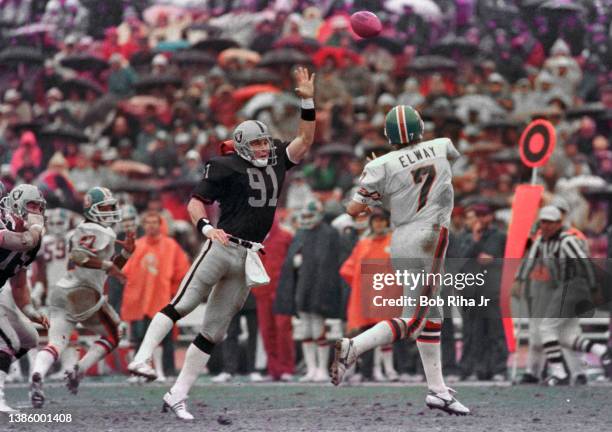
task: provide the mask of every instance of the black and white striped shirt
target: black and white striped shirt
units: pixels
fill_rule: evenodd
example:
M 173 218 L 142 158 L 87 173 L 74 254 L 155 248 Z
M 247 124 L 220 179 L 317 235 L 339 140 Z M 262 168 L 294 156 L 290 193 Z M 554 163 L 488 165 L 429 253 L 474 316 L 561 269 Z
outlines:
M 587 279 L 590 288 L 596 287 L 595 271 L 592 264 L 589 259 L 584 242 L 571 233 L 562 229 L 546 241 L 540 235 L 536 238 L 529 251 L 522 263 L 517 274 L 516 280 L 523 282 L 527 281 L 532 271 L 538 262 L 543 263 L 549 269 L 552 279 L 557 282 L 562 283 L 577 277 L 583 277 Z

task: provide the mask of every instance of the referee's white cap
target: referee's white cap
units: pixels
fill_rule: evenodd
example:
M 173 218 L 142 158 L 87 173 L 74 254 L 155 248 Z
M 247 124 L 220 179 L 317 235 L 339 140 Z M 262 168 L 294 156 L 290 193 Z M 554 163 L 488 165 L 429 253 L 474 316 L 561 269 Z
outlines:
M 539 213 L 539 220 L 542 221 L 542 220 L 547 221 L 559 221 L 563 218 L 560 211 L 557 207 L 549 205 L 542 208 Z

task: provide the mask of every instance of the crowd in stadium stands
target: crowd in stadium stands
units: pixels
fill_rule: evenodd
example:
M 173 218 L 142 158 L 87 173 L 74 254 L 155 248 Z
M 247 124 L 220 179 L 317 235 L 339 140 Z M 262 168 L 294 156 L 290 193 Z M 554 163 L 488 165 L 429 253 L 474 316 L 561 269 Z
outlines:
M 276 138 L 291 140 L 299 117 L 299 100 L 294 96 L 291 69 L 301 63 L 316 72 L 317 129 L 314 149 L 300 168 L 294 170 L 282 198 L 284 205 L 270 243 L 276 251 L 265 263 L 282 290 L 284 256 L 301 221 L 296 216 L 314 196 L 322 203 L 323 222 L 338 230 L 337 255 L 347 260 L 360 240 L 385 241 L 368 223 L 343 216 L 343 208 L 367 159 L 390 151 L 383 133 L 384 114 L 397 103 L 415 106 L 426 120 L 426 138 L 449 136 L 463 156 L 454 164 L 455 206 L 449 257 L 465 257 L 466 249 L 478 247 L 484 229 L 489 237 L 487 255 L 502 258 L 514 187 L 530 181 L 531 173 L 519 160 L 518 143 L 522 130 L 534 118 L 548 119 L 556 129 L 557 145 L 549 163 L 538 172 L 537 182 L 545 186 L 544 203 L 561 196 L 569 205 L 568 221 L 586 233 L 592 257 L 608 257 L 610 182 L 612 178 L 612 0 L 549 1 L 537 0 L 309 1 L 303 0 L 251 1 L 0 0 L 0 180 L 8 187 L 27 181 L 43 189 L 49 207 L 63 207 L 79 213 L 83 193 L 92 186 L 109 186 L 121 199 L 125 215 L 142 222 L 135 213 L 162 214 L 164 234 L 174 237 L 191 258 L 203 241 L 190 224 L 185 205 L 207 159 L 227 150 L 232 128 L 245 118 L 265 121 Z M 327 356 L 324 333 L 305 338 L 296 358 L 292 339 L 302 339 L 289 316 L 276 314 L 284 305 L 274 304 L 275 287 L 257 290 L 245 309 L 250 337 L 246 366 L 238 367 L 239 316 L 219 353 L 222 382 L 238 372 L 256 372 L 257 320 L 268 359 L 268 372 L 274 379 L 288 379 L 298 372 L 295 359 L 303 358 L 310 378 L 317 379 L 318 355 Z M 501 325 L 489 327 L 477 317 L 467 317 L 463 329 L 463 357 L 457 362 L 452 321 L 445 323 L 445 369 L 464 378 L 505 379 L 507 355 Z M 396 344 L 363 360 L 361 378 L 381 379 L 416 374 L 413 346 Z M 377 13 L 385 27 L 379 37 L 363 40 L 350 31 L 348 15 L 363 8 Z M 346 318 L 352 282 L 345 273 L 336 281 L 340 299 L 335 310 L 304 310 L 326 318 Z M 116 310 L 122 310 L 123 287 L 115 283 L 110 292 Z M 373 324 L 357 319 L 355 330 Z M 181 276 L 174 274 L 168 276 L 175 285 Z M 343 261 L 328 272 L 338 274 Z M 138 321 L 152 317 L 140 314 Z

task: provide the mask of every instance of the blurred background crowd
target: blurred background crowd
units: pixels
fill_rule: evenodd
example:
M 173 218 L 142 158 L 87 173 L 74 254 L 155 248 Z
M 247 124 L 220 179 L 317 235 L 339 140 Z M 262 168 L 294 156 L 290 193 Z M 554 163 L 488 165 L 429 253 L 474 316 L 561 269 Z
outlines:
M 545 186 L 545 202 L 559 201 L 568 211 L 567 220 L 586 233 L 592 257 L 608 257 L 612 168 L 612 0 L 329 0 L 316 2 L 303 0 L 158 0 L 0 0 L 0 178 L 8 187 L 26 181 L 42 188 L 50 206 L 81 212 L 83 193 L 92 186 L 107 186 L 119 196 L 127 221 L 142 222 L 141 213 L 162 215 L 163 233 L 176 239 L 187 256 L 193 256 L 202 241 L 188 221 L 185 204 L 200 176 L 203 161 L 220 153 L 234 126 L 246 118 L 266 122 L 275 137 L 288 141 L 295 135 L 300 105 L 293 92 L 292 67 L 305 64 L 316 73 L 317 134 L 309 159 L 293 171 L 284 191 L 279 221 L 289 238 L 271 236 L 280 255 L 272 258 L 280 282 L 286 257 L 293 242 L 304 241 L 301 231 L 309 226 L 300 215 L 314 213 L 336 229 L 338 257 L 336 272 L 355 251 L 359 241 L 376 239 L 373 221 L 354 221 L 343 214 L 343 202 L 349 198 L 367 158 L 390 151 L 383 133 L 384 114 L 397 103 L 415 106 L 426 120 L 426 138 L 449 136 L 463 155 L 453 167 L 456 199 L 449 256 L 463 256 L 465 241 L 478 243 L 487 229 L 491 256 L 502 257 L 514 186 L 529 181 L 531 173 L 520 162 L 517 145 L 522 130 L 532 119 L 547 118 L 557 130 L 557 147 L 549 163 L 539 171 L 537 181 Z M 255 297 L 244 310 L 251 336 L 248 352 L 256 352 L 257 324 L 268 356 L 268 372 L 277 380 L 295 373 L 292 338 L 300 340 L 308 374 L 315 380 L 318 357 L 327 357 L 325 338 L 319 334 L 302 337 L 291 326 L 292 305 L 278 305 L 274 286 Z M 488 333 L 477 325 L 464 333 L 464 343 L 476 332 L 499 346 L 486 367 L 473 364 L 484 354 L 472 346 L 458 365 L 453 347 L 446 355 L 448 369 L 465 378 L 504 378 L 506 356 L 501 329 Z M 355 10 L 374 11 L 384 24 L 381 36 L 362 40 L 350 30 L 348 16 Z M 347 318 L 351 300 L 351 272 L 338 279 L 337 307 L 310 310 L 327 318 Z M 241 330 L 239 318 L 220 354 L 226 378 L 238 372 L 237 341 Z M 389 361 L 390 346 L 370 361 L 391 371 L 414 372 L 409 364 Z M 124 298 L 122 285 L 110 290 L 118 311 Z M 249 354 L 240 370 L 256 371 L 255 358 Z M 321 348 L 313 358 L 304 343 Z M 305 210 L 304 205 L 316 197 L 320 204 Z M 355 329 L 370 325 L 357 320 Z

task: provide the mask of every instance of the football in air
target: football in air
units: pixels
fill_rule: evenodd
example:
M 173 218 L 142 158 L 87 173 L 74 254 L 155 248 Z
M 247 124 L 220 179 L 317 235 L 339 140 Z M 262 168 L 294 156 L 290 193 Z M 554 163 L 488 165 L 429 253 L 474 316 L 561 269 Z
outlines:
M 351 15 L 350 20 L 351 26 L 354 32 L 359 36 L 364 38 L 368 38 L 376 36 L 382 31 L 382 24 L 379 18 L 373 13 L 369 11 L 358 11 Z

